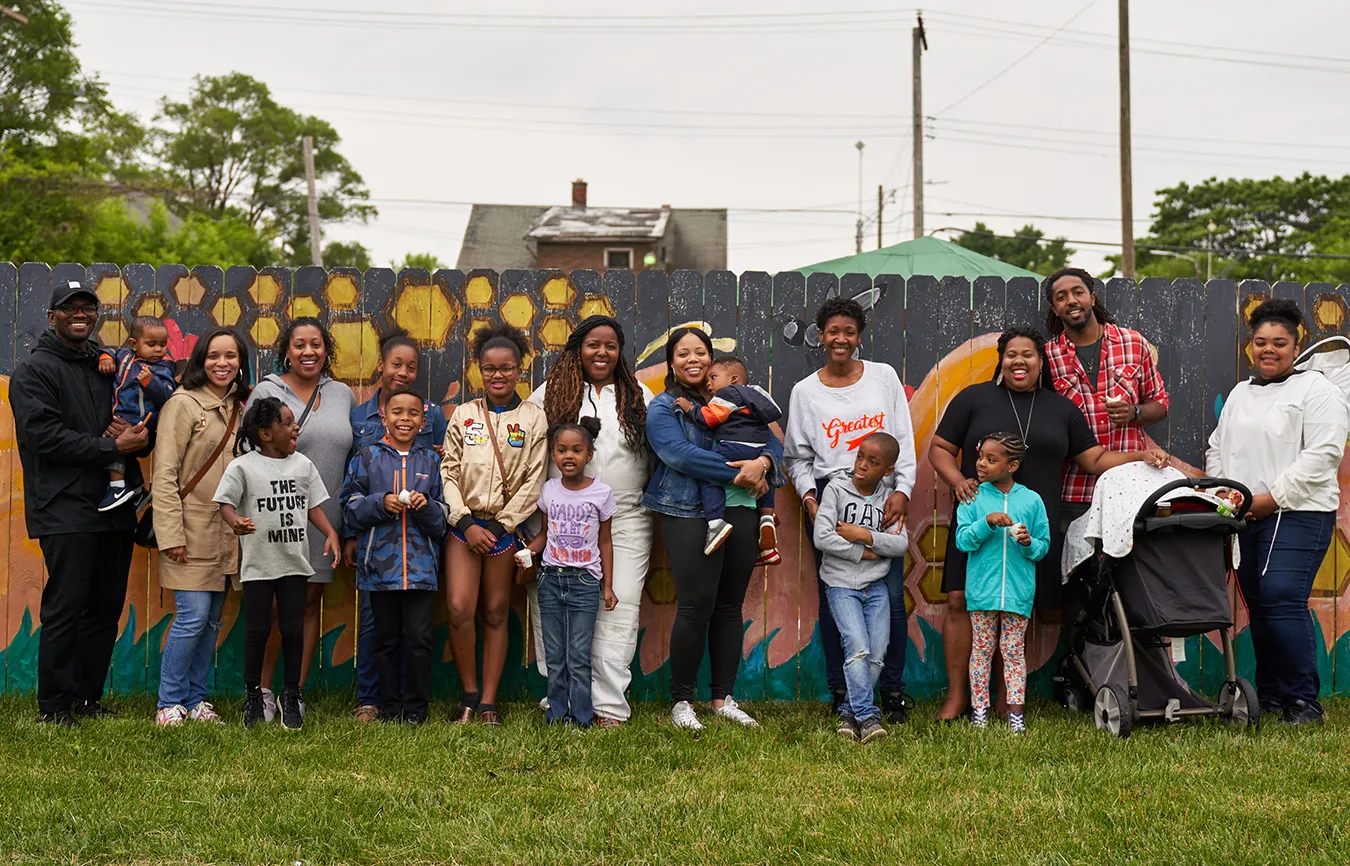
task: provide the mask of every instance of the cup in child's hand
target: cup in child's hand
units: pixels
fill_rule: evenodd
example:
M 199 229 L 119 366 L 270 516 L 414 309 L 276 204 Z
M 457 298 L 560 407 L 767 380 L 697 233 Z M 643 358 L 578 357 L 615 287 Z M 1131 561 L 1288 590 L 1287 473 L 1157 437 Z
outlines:
M 1026 525 L 1019 522 L 1008 527 L 1008 535 L 1016 540 L 1022 533 L 1026 531 Z
M 410 505 L 410 491 L 404 489 L 399 492 L 398 496 L 398 500 L 402 505 L 406 506 Z
M 515 553 L 514 558 L 517 565 L 523 569 L 530 569 L 533 565 L 532 551 L 527 548 L 519 550 Z

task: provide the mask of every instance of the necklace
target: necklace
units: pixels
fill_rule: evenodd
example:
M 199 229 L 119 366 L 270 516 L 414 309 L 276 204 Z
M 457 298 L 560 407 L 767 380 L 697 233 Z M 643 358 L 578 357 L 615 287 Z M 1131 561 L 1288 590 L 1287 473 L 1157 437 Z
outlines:
M 1013 412 L 1017 421 L 1019 432 L 1021 435 L 1024 446 L 1028 441 L 1028 437 L 1034 413 L 1034 408 L 1037 394 L 1036 390 L 1032 392 L 1031 404 L 1025 426 L 1022 424 L 1022 420 L 1013 400 L 1011 390 L 1007 390 L 1007 395 Z

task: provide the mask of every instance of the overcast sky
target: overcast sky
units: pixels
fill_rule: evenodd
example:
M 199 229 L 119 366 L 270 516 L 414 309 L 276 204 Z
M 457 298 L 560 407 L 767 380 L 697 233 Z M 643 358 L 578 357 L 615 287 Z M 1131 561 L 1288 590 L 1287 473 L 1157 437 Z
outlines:
M 858 193 L 858 140 L 864 141 L 865 250 L 876 246 L 876 186 L 896 193 L 884 216 L 886 244 L 912 237 L 910 133 L 912 8 L 884 7 L 872 0 L 701 0 L 681 3 L 529 2 L 458 3 L 409 0 L 68 0 L 81 62 L 104 78 L 117 105 L 150 117 L 159 94 L 185 97 L 192 75 L 243 71 L 267 83 L 281 103 L 330 121 L 343 137 L 342 151 L 364 177 L 381 215 L 369 225 L 337 227 L 329 236 L 362 241 L 382 264 L 411 251 L 429 251 L 453 265 L 471 203 L 565 204 L 573 177 L 587 179 L 593 206 L 728 207 L 731 269 L 784 270 L 853 252 Z M 954 0 L 925 6 L 924 113 L 932 117 L 925 147 L 926 230 L 984 222 L 1006 233 L 1027 222 L 1077 241 L 1119 241 L 1116 0 Z M 1217 175 L 1255 177 L 1349 171 L 1350 101 L 1343 96 L 1350 81 L 1350 2 L 1331 0 L 1273 4 L 1254 0 L 1133 0 L 1132 8 L 1136 234 L 1145 232 L 1155 189 Z M 1075 262 L 1100 272 L 1107 247 L 1079 245 Z

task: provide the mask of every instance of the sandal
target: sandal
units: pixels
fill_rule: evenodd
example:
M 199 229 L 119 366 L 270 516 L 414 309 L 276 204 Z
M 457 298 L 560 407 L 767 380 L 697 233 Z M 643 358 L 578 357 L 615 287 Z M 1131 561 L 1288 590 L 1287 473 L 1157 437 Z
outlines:
M 501 716 L 494 710 L 488 710 L 480 713 L 478 717 L 480 722 L 485 725 L 493 727 L 501 727 L 502 723 Z
M 451 716 L 451 722 L 458 724 L 468 723 L 473 720 L 475 713 L 474 708 L 460 705 Z
M 621 727 L 624 723 L 622 720 L 601 716 L 594 716 L 594 726 L 604 729 L 609 729 Z

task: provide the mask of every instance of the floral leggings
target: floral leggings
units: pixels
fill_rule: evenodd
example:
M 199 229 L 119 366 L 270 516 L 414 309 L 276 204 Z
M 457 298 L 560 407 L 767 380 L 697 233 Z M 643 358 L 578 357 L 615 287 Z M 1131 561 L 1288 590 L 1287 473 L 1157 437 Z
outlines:
M 985 709 L 990 706 L 990 692 L 989 683 L 992 658 L 996 645 L 1002 656 L 1008 703 L 1013 706 L 1024 705 L 1027 672 L 1024 651 L 1028 617 L 1016 613 L 996 611 L 970 611 L 973 639 L 969 668 L 972 708 Z

